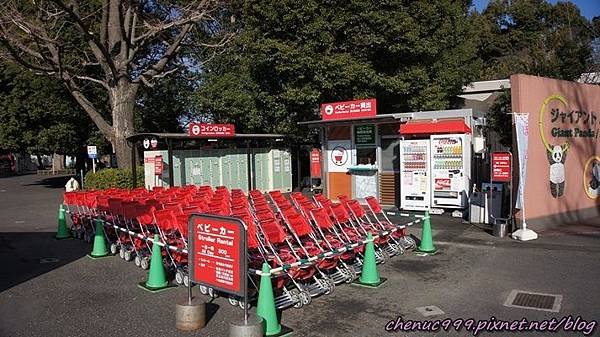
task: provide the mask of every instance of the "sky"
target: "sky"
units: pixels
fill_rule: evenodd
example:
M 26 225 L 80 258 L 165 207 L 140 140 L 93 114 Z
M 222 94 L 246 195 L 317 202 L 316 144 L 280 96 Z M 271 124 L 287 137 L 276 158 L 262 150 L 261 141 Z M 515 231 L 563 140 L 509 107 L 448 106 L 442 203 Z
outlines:
M 586 18 L 591 19 L 596 16 L 600 16 L 600 0 L 572 0 L 573 3 L 579 7 L 580 11 Z M 478 11 L 482 11 L 486 6 L 490 0 L 474 0 L 473 2 Z M 555 4 L 558 0 L 549 0 L 550 3 Z M 564 0 L 560 2 L 565 2 Z

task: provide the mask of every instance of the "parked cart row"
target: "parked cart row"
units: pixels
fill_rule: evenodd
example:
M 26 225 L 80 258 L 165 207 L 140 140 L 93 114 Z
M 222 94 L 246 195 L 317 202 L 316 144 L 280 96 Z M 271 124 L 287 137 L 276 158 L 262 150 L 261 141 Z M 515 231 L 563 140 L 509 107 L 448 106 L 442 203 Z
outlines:
M 383 264 L 393 256 L 415 247 L 415 242 L 408 234 L 406 225 L 392 223 L 375 198 L 367 197 L 365 206 L 344 196 L 338 196 L 339 202 L 334 202 L 320 194 L 308 196 L 298 192 L 284 194 L 279 191 L 264 193 L 254 189 L 247 195 L 240 189 L 230 190 L 223 186 L 216 187 L 192 185 L 167 189 L 156 187 L 151 191 L 141 188 L 130 190 L 118 189 L 66 192 L 63 199 L 72 220 L 72 232 L 76 237 L 91 240 L 95 231 L 94 223 L 104 224 L 104 233 L 110 245 L 110 252 L 144 269 L 148 269 L 155 235 L 159 236 L 163 261 L 177 284 L 188 285 L 188 222 L 191 214 L 202 213 L 238 217 L 246 224 L 247 236 L 250 296 L 256 296 L 258 272 L 265 261 L 269 264 L 278 308 L 293 307 L 299 308 L 310 303 L 313 297 L 330 294 L 338 284 L 354 282 L 360 272 L 364 256 L 364 246 L 368 233 L 374 237 L 376 261 Z M 199 291 L 210 296 L 218 296 L 217 292 L 201 286 Z M 229 297 L 231 305 L 247 306 L 239 298 Z

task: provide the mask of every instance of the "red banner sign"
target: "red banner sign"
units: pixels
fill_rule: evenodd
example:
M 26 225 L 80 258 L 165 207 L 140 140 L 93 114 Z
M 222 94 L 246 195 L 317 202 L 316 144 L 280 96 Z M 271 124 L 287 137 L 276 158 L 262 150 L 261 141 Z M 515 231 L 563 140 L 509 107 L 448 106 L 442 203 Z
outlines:
M 235 124 L 219 124 L 197 123 L 190 123 L 189 126 L 188 132 L 191 137 L 231 137 L 235 136 Z
M 162 176 L 163 168 L 163 163 L 162 156 L 155 156 L 154 161 L 154 174 L 157 176 Z
M 192 215 L 189 227 L 189 236 L 191 244 L 189 252 L 188 267 L 193 282 L 224 292 L 244 297 L 245 293 L 246 269 L 246 246 L 245 241 L 246 237 L 244 224 L 238 219 L 234 218 L 209 215 Z
M 311 150 L 310 157 L 310 167 L 311 177 L 314 178 L 320 178 L 321 176 L 321 151 L 318 149 L 314 148 Z
M 349 119 L 367 117 L 372 117 L 376 116 L 376 99 L 368 99 L 366 100 L 360 100 L 341 102 L 329 103 L 321 104 L 321 116 L 323 120 L 330 120 Z
M 511 163 L 512 157 L 510 152 L 493 152 L 491 156 L 491 166 L 492 164 L 491 173 L 491 180 L 498 182 L 510 182 L 512 178 L 511 169 Z

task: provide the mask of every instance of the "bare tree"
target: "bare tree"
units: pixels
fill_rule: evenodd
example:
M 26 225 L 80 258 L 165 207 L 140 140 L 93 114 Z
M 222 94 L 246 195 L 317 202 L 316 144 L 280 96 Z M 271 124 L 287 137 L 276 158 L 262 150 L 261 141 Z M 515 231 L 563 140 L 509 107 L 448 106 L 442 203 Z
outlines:
M 58 78 L 65 84 L 72 95 L 91 118 L 105 137 L 113 144 L 119 166 L 128 168 L 131 164 L 131 150 L 125 138 L 135 133 L 133 113 L 136 97 L 140 84 L 152 87 L 155 81 L 176 71 L 181 67 L 202 67 L 183 56 L 182 50 L 190 48 L 205 61 L 224 47 L 233 35 L 226 29 L 222 19 L 226 14 L 224 2 L 219 0 L 187 1 L 126 0 L 0 0 L 0 58 L 9 59 L 31 70 Z M 110 116 L 105 117 L 95 97 L 90 97 L 90 84 L 107 91 L 110 107 Z

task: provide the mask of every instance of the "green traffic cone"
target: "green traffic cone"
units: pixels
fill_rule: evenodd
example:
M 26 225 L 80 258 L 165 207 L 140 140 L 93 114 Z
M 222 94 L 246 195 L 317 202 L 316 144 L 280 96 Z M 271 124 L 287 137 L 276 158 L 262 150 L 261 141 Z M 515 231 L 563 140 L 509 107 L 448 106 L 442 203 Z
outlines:
M 264 319 L 265 335 L 270 336 L 276 335 L 281 333 L 282 328 L 278 320 L 276 310 L 270 274 L 270 269 L 268 263 L 263 263 L 262 270 L 257 307 L 257 315 Z
M 375 250 L 373 241 L 373 237 L 371 233 L 368 233 L 367 237 L 367 241 L 364 253 L 364 257 L 361 275 L 358 281 L 356 282 L 357 284 L 369 287 L 377 287 L 387 280 L 380 278 L 379 274 L 377 270 Z
M 62 204 L 59 205 L 58 218 L 58 227 L 57 232 L 55 238 L 58 239 L 65 239 L 70 237 L 71 236 L 68 228 L 67 227 L 66 221 L 65 210 Z
M 95 221 L 95 232 L 92 253 L 89 255 L 93 258 L 98 258 L 107 256 L 109 253 L 106 243 L 106 239 L 104 235 L 104 227 L 101 220 L 97 219 Z
M 158 244 L 159 240 L 159 235 L 155 233 L 152 249 L 152 255 L 150 263 L 150 267 L 147 280 L 145 283 L 145 288 L 149 290 L 159 290 L 168 287 L 168 282 L 164 265 L 162 260 L 161 249 L 160 245 Z
M 419 253 L 431 254 L 435 254 L 437 251 L 433 243 L 432 236 L 430 220 L 430 215 L 426 210 L 423 220 L 423 225 L 421 243 L 417 251 Z

